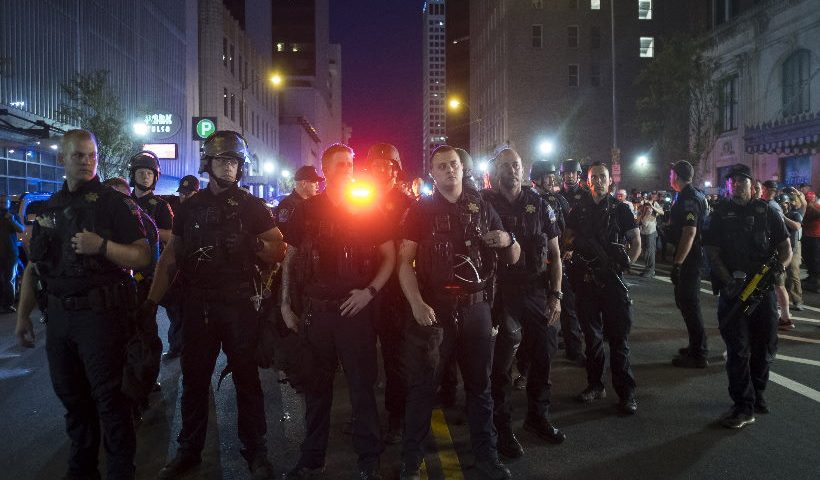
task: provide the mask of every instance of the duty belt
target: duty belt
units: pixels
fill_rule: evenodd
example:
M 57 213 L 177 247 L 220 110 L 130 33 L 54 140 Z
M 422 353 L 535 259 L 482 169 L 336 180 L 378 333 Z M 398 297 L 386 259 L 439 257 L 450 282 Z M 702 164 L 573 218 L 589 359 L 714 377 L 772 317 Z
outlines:
M 306 297 L 305 299 L 306 311 L 311 312 L 330 312 L 332 311 L 339 312 L 341 306 L 346 299 L 343 298 L 339 299 L 322 299 L 311 297 Z
M 136 307 L 136 292 L 132 285 L 122 282 L 111 286 L 93 288 L 83 295 L 73 295 L 60 297 L 49 293 L 49 297 L 60 304 L 63 309 L 67 311 L 75 311 L 88 310 L 103 311 L 110 310 L 116 307 L 127 309 Z
M 488 293 L 486 289 L 478 292 L 467 294 L 456 293 L 452 294 L 444 293 L 431 293 L 430 296 L 434 304 L 454 308 L 474 305 L 488 300 Z

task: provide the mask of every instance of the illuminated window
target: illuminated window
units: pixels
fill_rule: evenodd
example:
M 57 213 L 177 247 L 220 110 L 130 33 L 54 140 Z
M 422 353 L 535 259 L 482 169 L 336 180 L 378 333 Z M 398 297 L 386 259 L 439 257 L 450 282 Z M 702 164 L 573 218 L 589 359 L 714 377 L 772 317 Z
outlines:
M 567 39 L 569 48 L 578 48 L 579 33 L 579 29 L 577 25 L 567 26 L 567 35 L 568 35 Z
M 542 48 L 543 42 L 543 25 L 532 25 L 532 47 L 537 48 Z
M 300 45 L 298 44 L 293 44 L 292 47 L 292 52 L 294 53 L 298 53 L 300 50 Z
M 228 52 L 227 42 L 227 38 L 223 37 L 223 43 L 222 58 L 223 66 L 227 66 Z
M 639 19 L 643 20 L 647 20 L 652 19 L 652 0 L 638 0 L 638 14 Z
M 278 43 L 276 43 L 276 51 L 279 52 L 283 52 L 285 47 L 285 44 L 280 42 Z
M 229 115 L 228 98 L 228 93 L 227 88 L 223 89 L 223 107 L 224 115 L 227 117 Z
M 649 58 L 654 57 L 654 37 L 640 37 L 640 57 Z
M 572 64 L 568 66 L 568 86 L 573 87 L 578 87 L 578 64 Z
M 593 10 L 600 10 L 601 6 L 601 4 L 600 0 L 590 0 L 590 9 Z

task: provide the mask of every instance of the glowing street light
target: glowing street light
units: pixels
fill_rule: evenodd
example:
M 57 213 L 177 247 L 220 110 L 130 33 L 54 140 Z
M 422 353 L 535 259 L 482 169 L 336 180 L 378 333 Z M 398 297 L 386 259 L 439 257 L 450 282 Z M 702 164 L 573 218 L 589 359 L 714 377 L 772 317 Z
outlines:
M 274 172 L 275 168 L 274 164 L 272 162 L 268 161 L 263 164 L 263 170 L 266 174 L 270 174 Z
M 149 132 L 149 127 L 146 123 L 142 122 L 134 122 L 132 126 L 134 134 L 141 137 L 147 135 Z
M 478 165 L 479 171 L 483 172 L 481 173 L 485 173 L 488 171 L 489 167 L 489 163 L 486 161 L 481 161 Z
M 712 182 L 710 181 L 705 181 L 704 183 L 704 187 L 708 188 L 712 187 Z
M 271 83 L 272 83 L 274 87 L 279 87 L 283 85 L 284 81 L 284 77 L 279 73 L 274 73 L 271 77 Z
M 463 104 L 462 103 L 458 98 L 453 97 L 448 100 L 448 106 L 451 110 L 455 111 L 460 110 Z
M 649 158 L 645 155 L 641 155 L 637 157 L 637 163 L 639 167 L 646 167 L 648 164 Z
M 281 176 L 284 178 L 289 178 L 291 174 L 292 173 L 288 170 L 282 170 L 281 172 Z
M 545 140 L 540 143 L 538 147 L 539 151 L 542 155 L 547 155 L 551 154 L 554 150 L 555 146 L 553 142 L 548 140 Z

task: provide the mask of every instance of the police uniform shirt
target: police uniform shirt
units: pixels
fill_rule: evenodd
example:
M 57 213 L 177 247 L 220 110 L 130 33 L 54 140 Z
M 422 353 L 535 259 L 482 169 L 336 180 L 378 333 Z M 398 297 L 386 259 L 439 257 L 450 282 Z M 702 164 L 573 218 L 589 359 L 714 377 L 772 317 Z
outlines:
M 730 199 L 725 199 L 716 206 L 704 231 L 703 245 L 720 248 L 720 258 L 729 271 L 743 271 L 750 274 L 771 256 L 776 251 L 776 246 L 789 237 L 782 215 L 762 200 L 752 200 L 745 205 L 741 205 Z
M 292 216 L 297 206 L 305 200 L 295 191 L 292 192 L 284 198 L 274 210 L 273 214 L 276 225 L 284 236 L 286 231 L 289 226 Z
M 517 264 L 513 266 L 502 266 L 499 273 L 500 277 L 512 269 L 525 267 L 529 260 L 526 256 L 535 250 L 530 248 L 530 243 L 535 241 L 534 235 L 544 234 L 548 241 L 558 236 L 559 231 L 556 213 L 543 197 L 530 188 L 523 188 L 520 196 L 511 203 L 499 192 L 491 190 L 482 191 L 482 197 L 493 207 L 500 218 L 505 231 L 513 232 L 521 246 L 522 254 Z M 536 227 L 538 231 L 533 231 Z
M 700 242 L 701 235 L 707 208 L 705 196 L 690 184 L 688 184 L 678 193 L 677 198 L 670 211 L 671 239 L 672 243 L 677 243 L 681 239 L 683 227 L 696 227 L 697 233 L 692 247 L 696 249 Z
M 223 192 L 216 194 L 209 188 L 201 190 L 191 198 L 180 205 L 178 213 L 172 228 L 173 235 L 182 238 L 183 247 L 187 241 L 186 230 L 191 227 L 190 223 L 194 222 L 192 228 L 205 228 L 205 225 L 199 225 L 196 217 L 202 210 L 229 211 L 228 215 L 236 214 L 239 218 L 237 223 L 241 223 L 241 230 L 232 233 L 250 235 L 255 237 L 275 227 L 272 213 L 263 200 L 234 185 Z M 225 286 L 225 278 L 202 278 L 197 276 L 197 285 L 202 288 Z M 254 252 L 245 252 L 250 256 L 256 257 Z M 178 264 L 187 260 L 178 258 Z M 250 244 L 243 248 L 253 248 Z M 234 265 L 238 270 L 242 266 Z
M 401 192 L 398 188 L 394 188 L 385 194 L 384 198 L 380 202 L 379 206 L 383 213 L 388 224 L 392 230 L 394 239 L 400 237 L 400 224 L 410 206 L 414 204 L 413 200 L 409 197 Z
M 131 195 L 136 204 L 153 219 L 158 229 L 163 230 L 171 230 L 173 225 L 173 213 L 168 202 L 160 197 L 156 196 L 152 191 L 141 197 L 137 198 L 136 195 Z
M 567 200 L 562 194 L 554 192 L 541 193 L 542 198 L 548 203 L 555 213 L 556 217 L 556 224 L 558 228 L 558 235 L 561 236 L 566 227 L 566 216 L 570 210 L 570 206 Z
M 588 192 L 579 186 L 575 186 L 568 189 L 562 188 L 560 192 L 566 201 L 568 206 L 568 210 L 564 212 L 565 216 L 572 211 L 578 203 Z
M 488 231 L 499 230 L 504 230 L 500 217 L 493 207 L 478 196 L 468 196 L 463 193 L 456 203 L 452 203 L 436 190 L 431 197 L 424 197 L 418 202 L 411 206 L 401 227 L 401 237 L 419 244 L 434 232 L 441 232 L 446 229 L 450 233 L 444 233 L 452 244 L 454 255 L 469 255 L 466 243 L 465 232 L 459 220 L 467 211 L 473 214 L 480 214 L 483 205 L 486 210 Z M 439 221 L 447 216 L 449 225 L 436 225 L 438 216 Z M 429 215 L 430 210 L 435 215 Z M 426 280 L 421 278 L 422 283 Z
M 597 205 L 590 193 L 583 192 L 571 212 L 566 221 L 568 229 L 572 229 L 576 236 L 598 235 L 602 232 L 592 229 L 599 229 L 608 222 L 601 218 L 608 213 L 611 217 L 610 221 L 614 220 L 608 231 L 604 233 L 606 242 L 617 242 L 623 239 L 628 231 L 638 228 L 636 221 L 628 205 L 618 201 L 610 195 L 604 195 L 602 200 Z
M 381 259 L 378 253 L 378 246 L 392 239 L 391 232 L 378 208 L 369 208 L 351 212 L 343 202 L 335 206 L 325 191 L 300 203 L 292 214 L 288 227 L 283 233 L 285 242 L 296 249 L 297 255 L 309 253 L 304 250 L 309 249 L 318 254 L 319 262 L 318 271 L 311 273 L 303 292 L 310 297 L 325 299 L 335 299 L 346 297 L 353 288 L 365 288 L 372 277 L 354 285 L 339 278 L 339 262 L 351 249 L 362 250 L 372 249 L 373 258 L 369 259 L 374 268 L 374 277 Z
M 75 192 L 70 192 L 66 184 L 50 198 L 34 226 L 31 242 L 31 258 L 35 261 L 46 261 L 59 271 L 65 271 L 61 264 L 82 261 L 82 257 L 92 257 L 101 264 L 99 268 L 114 275 L 126 272 L 123 268 L 99 256 L 68 255 L 76 259 L 66 258 L 67 249 L 73 250 L 70 243 L 68 228 L 87 229 L 112 242 L 127 245 L 146 238 L 146 232 L 140 217 L 139 208 L 131 198 L 109 187 L 102 185 L 97 176 L 83 184 Z M 68 278 L 59 278 L 60 281 L 49 283 L 49 292 L 54 295 L 73 294 L 80 290 L 87 289 L 94 286 L 103 286 L 104 282 L 113 278 L 86 270 L 85 276 Z M 39 255 L 36 251 L 41 242 L 49 242 L 40 235 L 46 235 L 46 229 L 50 229 L 61 236 L 61 242 L 58 248 Z M 76 225 L 70 226 L 65 224 L 61 214 L 70 209 L 74 211 Z M 49 273 L 43 273 L 48 278 Z

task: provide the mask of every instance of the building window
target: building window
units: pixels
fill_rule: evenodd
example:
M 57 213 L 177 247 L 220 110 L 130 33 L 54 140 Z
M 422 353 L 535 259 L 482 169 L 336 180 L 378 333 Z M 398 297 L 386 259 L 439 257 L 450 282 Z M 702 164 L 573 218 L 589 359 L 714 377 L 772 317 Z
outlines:
M 601 74 L 600 65 L 596 63 L 590 64 L 590 85 L 598 88 L 601 84 Z
M 721 132 L 725 132 L 737 129 L 737 76 L 732 76 L 721 81 L 720 85 L 719 100 L 719 124 Z
M 229 54 L 230 70 L 231 74 L 234 74 L 234 54 L 235 52 L 234 45 L 230 45 L 230 56 Z
M 228 93 L 227 88 L 223 89 L 223 107 L 224 117 L 228 117 L 229 113 L 228 100 Z
M 600 0 L 590 0 L 590 9 L 593 10 L 600 10 L 601 6 L 601 4 Z
M 652 0 L 638 0 L 638 18 L 642 20 L 648 20 L 652 19 Z
M 228 52 L 228 46 L 227 38 L 223 36 L 223 41 L 222 58 L 223 66 L 227 66 Z
M 782 71 L 782 93 L 783 115 L 789 116 L 809 111 L 810 105 L 810 51 L 803 49 L 795 52 L 788 57 L 783 64 Z
M 241 85 L 243 82 L 243 65 L 241 53 L 238 57 L 238 78 Z
M 568 86 L 573 87 L 578 87 L 578 64 L 573 64 L 568 66 Z
M 279 43 L 276 43 L 276 52 L 284 52 L 285 44 L 281 42 L 277 42 Z
M 230 117 L 233 122 L 235 119 L 235 95 L 232 93 L 230 96 Z
M 640 57 L 649 58 L 654 57 L 654 37 L 640 37 Z
M 567 27 L 567 39 L 569 48 L 577 48 L 579 39 L 579 27 L 576 25 L 572 25 Z
M 532 0 L 532 4 L 533 8 L 538 9 L 543 9 L 543 0 Z
M 542 48 L 543 42 L 543 26 L 539 24 L 540 25 L 532 25 L 532 47 L 537 48 Z
M 592 49 L 596 49 L 600 48 L 601 44 L 601 30 L 599 26 L 592 26 L 590 32 L 590 45 Z

